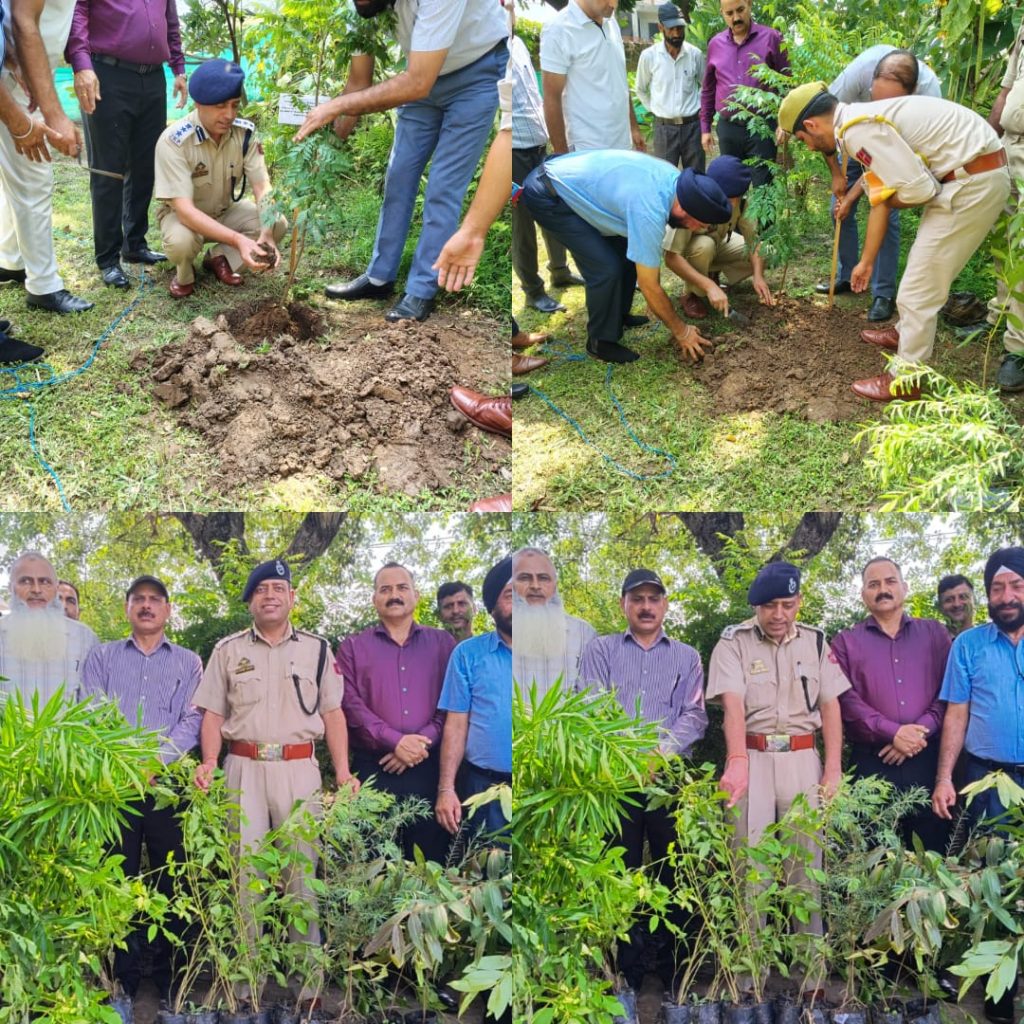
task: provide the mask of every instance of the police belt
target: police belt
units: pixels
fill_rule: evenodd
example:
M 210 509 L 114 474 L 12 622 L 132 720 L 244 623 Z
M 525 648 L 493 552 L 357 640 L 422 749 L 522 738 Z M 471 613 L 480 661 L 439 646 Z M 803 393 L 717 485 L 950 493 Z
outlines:
M 1001 149 L 981 155 L 948 173 L 940 179 L 940 183 L 947 183 L 955 179 L 961 170 L 968 175 L 974 175 L 997 169 L 1007 164 L 1007 155 L 1005 149 Z
M 692 115 L 680 117 L 666 118 L 655 115 L 654 120 L 656 125 L 684 125 L 696 122 L 699 118 L 699 112 Z
M 746 748 L 766 752 L 786 752 L 812 749 L 815 745 L 815 733 L 793 735 L 781 734 L 746 734 Z
M 92 53 L 91 56 L 92 61 L 113 66 L 120 67 L 139 74 L 148 74 L 158 70 L 162 71 L 163 64 L 140 64 L 127 61 L 111 56 L 104 54 Z
M 290 744 L 268 743 L 259 743 L 243 741 L 229 741 L 228 752 L 234 755 L 262 761 L 283 761 L 307 759 L 313 757 L 314 747 L 313 742 Z

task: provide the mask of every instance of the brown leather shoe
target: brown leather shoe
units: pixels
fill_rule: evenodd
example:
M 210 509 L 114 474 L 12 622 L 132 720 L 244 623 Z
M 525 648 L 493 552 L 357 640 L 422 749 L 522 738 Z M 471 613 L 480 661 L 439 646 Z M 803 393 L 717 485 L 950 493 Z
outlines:
M 176 299 L 180 299 L 188 297 L 192 295 L 194 290 L 194 283 L 189 283 L 185 284 L 179 283 L 176 276 L 172 275 L 168 284 L 168 289 L 171 296 Z
M 203 267 L 213 273 L 221 283 L 231 286 L 239 286 L 243 284 L 243 277 L 232 270 L 225 256 L 221 255 L 213 256 L 207 254 L 203 260 Z
M 681 307 L 685 315 L 692 319 L 702 319 L 708 317 L 708 308 L 703 299 L 691 293 L 685 293 L 681 299 Z
M 864 342 L 889 351 L 897 351 L 899 342 L 899 332 L 895 327 L 891 326 L 880 329 L 865 329 L 860 332 L 860 338 Z
M 514 376 L 519 376 L 527 374 L 547 364 L 550 360 L 546 357 L 534 356 L 512 355 L 511 371 Z
M 510 493 L 489 498 L 479 500 L 470 505 L 468 510 L 471 512 L 481 513 L 498 512 L 512 512 L 512 497 Z
M 450 397 L 451 404 L 475 425 L 484 430 L 494 432 L 510 438 L 512 433 L 512 417 L 511 396 L 490 397 L 460 386 L 451 388 Z
M 888 402 L 896 399 L 909 400 L 919 399 L 922 389 L 918 386 L 901 385 L 895 394 L 892 387 L 894 378 L 890 373 L 886 372 L 875 377 L 855 381 L 851 386 L 853 391 L 860 396 L 876 402 Z
M 521 330 L 512 337 L 512 346 L 514 350 L 523 350 L 537 344 L 542 344 L 550 339 L 550 334 L 541 332 L 535 332 L 529 333 Z

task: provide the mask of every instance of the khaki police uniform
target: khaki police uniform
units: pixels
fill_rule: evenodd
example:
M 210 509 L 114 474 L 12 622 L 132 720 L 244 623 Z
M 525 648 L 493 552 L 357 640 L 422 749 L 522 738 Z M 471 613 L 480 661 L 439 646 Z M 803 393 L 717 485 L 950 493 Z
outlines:
M 746 734 L 771 737 L 767 745 L 784 748 L 793 736 L 815 734 L 821 727 L 820 703 L 834 700 L 851 686 L 836 663 L 822 630 L 798 622 L 784 642 L 778 644 L 762 632 L 755 618 L 725 628 L 709 662 L 707 701 L 720 700 L 722 693 L 736 693 L 744 698 Z M 749 784 L 747 795 L 738 803 L 737 839 L 757 842 L 766 828 L 783 817 L 799 793 L 805 794 L 811 806 L 817 806 L 822 766 L 816 747 L 799 750 L 748 750 Z M 794 884 L 808 885 L 803 864 L 795 864 L 791 876 Z M 821 867 L 821 856 L 819 847 L 809 839 L 803 844 L 814 854 L 813 867 Z M 797 924 L 801 930 L 821 932 L 821 921 L 815 916 L 808 925 Z
M 1001 87 L 1009 90 L 1000 121 L 1003 131 L 1002 144 L 1007 155 L 1011 184 L 1010 201 L 1006 209 L 1011 215 L 1016 213 L 1023 197 L 1017 183 L 1024 180 L 1024 24 L 1023 22 L 1012 50 Z M 1009 315 L 1018 317 L 1017 326 L 1007 318 L 1004 339 L 1004 348 L 1011 353 L 1024 356 L 1024 304 L 1018 299 L 1008 298 L 1008 291 L 1004 282 L 998 278 L 996 296 L 989 303 L 989 322 L 995 324 L 1005 305 Z
M 662 248 L 680 254 L 692 266 L 702 274 L 721 273 L 729 285 L 735 284 L 751 276 L 753 271 L 750 255 L 757 243 L 757 230 L 753 222 L 743 215 L 742 202 L 738 208 L 734 207 L 730 220 L 724 224 L 710 226 L 707 231 L 697 232 L 686 229 L 667 228 Z M 683 293 L 704 298 L 706 293 L 703 289 L 684 281 Z
M 162 202 L 157 214 L 165 252 L 170 262 L 176 266 L 178 283 L 187 284 L 194 282 L 194 260 L 209 240 L 181 223 L 169 203 L 174 198 L 189 198 L 198 209 L 228 228 L 255 240 L 262 230 L 260 211 L 255 202 L 247 199 L 232 200 L 232 191 L 240 187 L 244 173 L 250 186 L 267 182 L 269 178 L 262 147 L 257 140 L 253 123 L 239 117 L 219 143 L 213 141 L 200 122 L 195 108 L 187 117 L 170 125 L 161 135 L 156 147 L 154 197 Z M 211 249 L 210 256 L 224 255 L 236 273 L 244 264 L 236 247 L 218 243 Z M 273 238 L 279 242 L 286 229 L 286 221 L 282 216 L 273 225 Z M 247 151 L 243 158 L 243 146 L 247 132 L 250 136 Z
M 340 709 L 343 686 L 328 648 L 324 662 L 317 706 L 317 676 L 322 640 L 313 634 L 293 628 L 283 641 L 271 645 L 254 626 L 223 639 L 214 647 L 193 703 L 224 717 L 222 735 L 226 742 L 239 741 L 268 745 L 257 759 L 229 753 L 224 764 L 227 786 L 237 792 L 243 819 L 240 825 L 241 845 L 255 847 L 267 832 L 285 821 L 297 801 L 318 812 L 319 802 L 310 800 L 321 788 L 321 774 L 314 756 L 298 760 L 281 760 L 278 745 L 310 743 L 324 736 L 324 722 L 318 710 Z M 288 890 L 316 903 L 307 881 L 316 871 L 317 850 L 305 844 L 300 848 L 311 862 L 311 872 L 291 876 L 287 883 Z M 305 935 L 292 929 L 291 941 L 320 944 L 319 928 L 314 922 Z M 311 998 L 315 992 L 302 992 L 298 998 Z
M 1009 174 L 993 158 L 1000 153 L 1000 139 L 983 118 L 965 107 L 940 98 L 925 96 L 906 96 L 868 103 L 836 105 L 835 133 L 844 151 L 864 165 L 866 192 L 873 207 L 892 194 L 904 202 L 923 205 L 923 214 L 897 294 L 899 344 L 898 361 L 907 364 L 927 363 L 933 349 L 938 313 L 948 297 L 949 287 L 993 226 L 1009 194 Z

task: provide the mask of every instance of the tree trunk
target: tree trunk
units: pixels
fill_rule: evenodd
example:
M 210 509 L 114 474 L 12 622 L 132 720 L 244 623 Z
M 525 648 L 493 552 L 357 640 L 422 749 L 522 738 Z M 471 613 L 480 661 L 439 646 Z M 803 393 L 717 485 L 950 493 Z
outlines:
M 779 561 L 799 557 L 801 561 L 806 561 L 821 552 L 831 539 L 837 528 L 843 513 L 839 512 L 810 512 L 804 514 L 786 544 L 772 555 L 769 561 Z
M 727 541 L 735 537 L 744 527 L 744 517 L 742 512 L 675 513 L 693 536 L 700 551 L 710 559 L 717 574 L 721 576 L 724 570 L 721 557 Z
M 287 559 L 309 562 L 323 555 L 330 546 L 349 514 L 343 512 L 307 513 L 284 554 Z

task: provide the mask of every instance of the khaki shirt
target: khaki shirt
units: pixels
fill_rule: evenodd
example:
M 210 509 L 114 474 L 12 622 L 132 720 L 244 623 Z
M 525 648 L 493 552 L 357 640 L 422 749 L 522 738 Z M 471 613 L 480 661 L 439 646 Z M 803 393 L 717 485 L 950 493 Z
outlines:
M 1001 84 L 1001 88 L 1009 89 L 1000 122 L 1005 132 L 1013 136 L 1024 136 L 1024 23 L 1022 23 L 1008 61 L 1007 69 Z
M 161 135 L 155 148 L 155 172 L 154 197 L 164 202 L 157 214 L 157 220 L 163 219 L 170 208 L 168 201 L 175 198 L 191 199 L 198 210 L 216 219 L 222 216 L 232 203 L 232 181 L 239 187 L 244 172 L 250 186 L 266 182 L 269 177 L 262 149 L 253 130 L 247 152 L 243 161 L 242 149 L 246 132 L 254 127 L 251 122 L 238 118 L 219 144 L 213 141 L 199 122 L 198 111 L 194 109 L 187 117 L 168 126 Z
M 813 732 L 821 727 L 820 702 L 830 702 L 851 686 L 840 669 L 821 630 L 801 623 L 796 623 L 792 634 L 779 644 L 767 637 L 753 618 L 725 629 L 711 656 L 706 699 L 711 702 L 727 692 L 744 696 L 747 732 L 755 734 L 779 733 L 792 735 Z M 801 677 L 807 680 L 806 697 Z
M 322 639 L 313 634 L 295 629 L 280 643 L 272 645 L 253 626 L 219 641 L 211 655 L 192 703 L 226 718 L 221 732 L 225 739 L 264 743 L 299 743 L 319 739 L 325 734 L 321 713 L 307 714 L 300 705 L 296 690 L 296 679 L 306 708 L 314 708 L 317 697 L 316 678 Z M 328 710 L 340 707 L 344 684 L 334 668 L 334 660 L 328 647 L 323 669 L 319 708 Z
M 674 228 L 669 225 L 666 229 L 662 242 L 662 250 L 671 251 L 684 256 L 689 248 L 694 232 L 687 228 Z
M 729 221 L 723 224 L 710 226 L 705 233 L 714 238 L 718 246 L 725 242 L 733 231 L 737 231 L 743 238 L 749 251 L 753 251 L 757 243 L 757 228 L 753 221 L 744 215 L 745 209 L 745 204 L 742 200 L 738 205 L 733 207 L 731 216 Z

